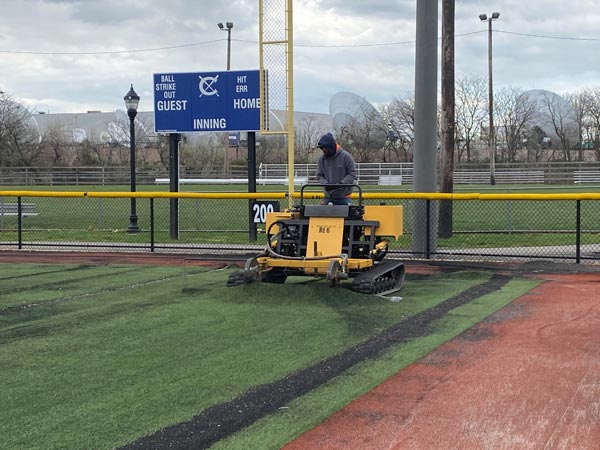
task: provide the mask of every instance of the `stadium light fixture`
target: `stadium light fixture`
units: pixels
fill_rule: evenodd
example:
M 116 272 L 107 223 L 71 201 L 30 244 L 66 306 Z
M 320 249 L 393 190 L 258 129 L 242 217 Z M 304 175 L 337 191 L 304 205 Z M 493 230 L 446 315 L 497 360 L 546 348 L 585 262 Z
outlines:
M 221 31 L 227 31 L 228 35 L 227 42 L 227 68 L 228 72 L 230 70 L 231 52 L 231 33 L 233 26 L 233 22 L 226 22 L 225 27 L 221 21 L 217 25 Z

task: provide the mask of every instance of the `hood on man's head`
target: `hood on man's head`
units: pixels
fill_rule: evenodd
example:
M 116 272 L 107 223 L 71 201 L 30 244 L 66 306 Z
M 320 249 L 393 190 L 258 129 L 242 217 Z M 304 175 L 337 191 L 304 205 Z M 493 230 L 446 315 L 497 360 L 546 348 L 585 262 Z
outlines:
M 327 157 L 331 157 L 335 154 L 337 145 L 335 139 L 331 133 L 326 133 L 328 134 L 323 135 L 318 142 L 317 147 L 322 149 L 326 149 L 325 153 Z

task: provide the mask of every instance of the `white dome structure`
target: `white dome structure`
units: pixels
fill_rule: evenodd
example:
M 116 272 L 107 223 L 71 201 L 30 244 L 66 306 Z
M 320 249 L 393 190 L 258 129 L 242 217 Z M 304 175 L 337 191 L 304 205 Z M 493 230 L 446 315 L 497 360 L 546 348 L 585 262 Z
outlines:
M 332 116 L 334 129 L 338 135 L 343 134 L 346 128 L 350 129 L 354 134 L 364 134 L 369 133 L 371 140 L 375 146 L 383 147 L 387 139 L 387 128 L 381 114 L 364 98 L 350 92 L 338 92 L 331 98 L 329 106 L 330 115 Z
M 531 119 L 530 126 L 540 128 L 548 137 L 554 141 L 560 141 L 560 137 L 557 134 L 555 126 L 562 127 L 570 141 L 574 143 L 578 141 L 578 126 L 576 113 L 571 103 L 559 95 L 547 90 L 536 89 L 527 91 L 522 95 L 534 103 L 536 111 L 536 115 Z

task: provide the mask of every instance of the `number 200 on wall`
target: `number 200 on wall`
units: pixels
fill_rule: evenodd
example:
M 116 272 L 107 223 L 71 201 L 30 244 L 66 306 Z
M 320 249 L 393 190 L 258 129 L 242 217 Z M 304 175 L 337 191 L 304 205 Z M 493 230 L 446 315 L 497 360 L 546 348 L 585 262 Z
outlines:
M 278 201 L 256 201 L 252 204 L 253 220 L 254 223 L 266 223 L 266 217 L 267 213 L 272 212 L 276 212 L 280 211 L 280 206 Z

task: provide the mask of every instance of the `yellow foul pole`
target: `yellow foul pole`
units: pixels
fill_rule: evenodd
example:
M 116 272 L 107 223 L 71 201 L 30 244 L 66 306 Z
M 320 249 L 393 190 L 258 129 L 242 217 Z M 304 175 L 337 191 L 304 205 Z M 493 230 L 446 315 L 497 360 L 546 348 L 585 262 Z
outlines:
M 294 129 L 294 105 L 293 96 L 294 92 L 293 85 L 293 8 L 292 6 L 293 0 L 287 0 L 287 6 L 286 10 L 287 16 L 287 25 L 286 29 L 287 41 L 287 67 L 286 71 L 287 87 L 287 130 L 288 152 L 288 183 L 289 205 L 291 208 L 294 191 L 294 142 L 295 138 Z
M 269 127 L 266 126 L 265 113 L 268 114 L 265 107 L 266 100 L 265 89 L 266 89 L 265 82 L 264 52 L 263 35 L 263 28 L 264 12 L 263 1 L 259 0 L 259 83 L 260 103 L 259 116 L 260 124 L 259 124 L 261 133 L 265 133 Z
M 294 183 L 294 140 L 293 63 L 293 13 L 292 0 L 259 0 L 259 52 L 261 76 L 260 81 L 260 106 L 261 135 L 286 135 L 288 146 L 288 187 L 289 207 L 293 205 Z M 282 130 L 271 130 L 269 124 L 270 113 L 272 114 L 282 126 Z M 273 110 L 286 111 L 285 125 L 273 114 Z

